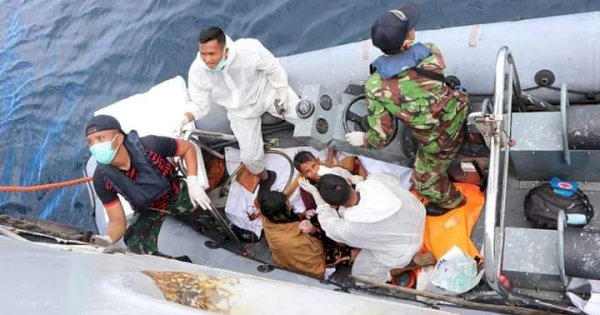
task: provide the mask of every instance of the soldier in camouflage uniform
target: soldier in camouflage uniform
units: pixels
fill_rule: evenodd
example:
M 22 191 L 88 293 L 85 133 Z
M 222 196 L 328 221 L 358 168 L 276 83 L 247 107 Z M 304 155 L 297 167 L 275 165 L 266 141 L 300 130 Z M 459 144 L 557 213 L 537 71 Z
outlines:
M 190 200 L 187 189 L 187 185 L 184 181 L 180 183 L 181 188 L 180 193 L 173 197 L 169 202 L 165 209 L 161 211 L 147 211 L 135 213 L 132 220 L 133 224 L 128 227 L 124 236 L 124 240 L 129 250 L 136 253 L 147 254 L 151 254 L 169 257 L 160 253 L 157 247 L 157 241 L 161 226 L 167 215 L 170 215 L 178 219 L 187 223 L 202 222 L 206 217 L 206 212 L 203 212 L 201 208 L 195 208 Z
M 368 123 L 370 128 L 366 133 L 354 132 L 347 134 L 349 143 L 379 150 L 393 134 L 392 115 L 398 118 L 411 129 L 418 143 L 418 147 L 412 180 L 413 188 L 432 203 L 433 207 L 427 208 L 431 214 L 441 214 L 464 203 L 464 197 L 453 186 L 446 172 L 462 143 L 464 126 L 468 112 L 468 96 L 463 92 L 455 90 L 443 81 L 444 61 L 439 49 L 433 44 L 413 43 L 415 33 L 414 26 L 419 18 L 418 8 L 412 3 L 404 4 L 400 9 L 387 12 L 378 18 L 372 28 L 373 44 L 382 50 L 386 55 L 378 58 L 371 66 L 373 72 L 366 83 L 366 91 L 369 102 L 369 110 Z

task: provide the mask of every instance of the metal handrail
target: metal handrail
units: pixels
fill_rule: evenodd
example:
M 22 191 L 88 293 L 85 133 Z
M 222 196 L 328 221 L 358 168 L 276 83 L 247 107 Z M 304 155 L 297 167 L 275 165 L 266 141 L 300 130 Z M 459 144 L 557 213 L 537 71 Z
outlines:
M 489 170 L 484 213 L 484 255 L 485 259 L 484 263 L 486 280 L 489 286 L 507 300 L 528 305 L 532 305 L 568 313 L 579 313 L 578 309 L 573 307 L 557 305 L 553 303 L 524 295 L 511 292 L 500 283 L 501 267 L 504 248 L 504 231 L 510 149 L 512 144 L 511 133 L 512 103 L 513 97 L 516 93 L 517 101 L 521 96 L 521 88 L 513 58 L 508 47 L 502 46 L 497 55 L 495 74 L 494 106 L 492 114 L 487 119 L 490 128 L 490 153 Z M 498 201 L 498 194 L 500 175 L 500 160 L 502 147 L 504 147 L 502 174 L 499 227 L 498 227 L 499 236 L 496 240 L 496 233 Z M 495 244 L 497 239 L 500 244 Z
M 500 293 L 504 292 L 499 284 L 500 270 L 503 248 L 503 222 L 504 202 L 501 203 L 501 229 L 500 246 L 496 246 L 496 224 L 500 168 L 499 164 L 502 144 L 507 141 L 506 136 L 509 136 L 510 130 L 510 118 L 512 96 L 512 92 L 506 90 L 507 80 L 511 87 L 514 83 L 514 75 L 516 71 L 513 60 L 508 47 L 502 47 L 498 52 L 496 64 L 495 77 L 494 107 L 491 119 L 490 152 L 489 172 L 488 183 L 486 192 L 485 217 L 484 224 L 485 232 L 484 245 L 485 267 L 485 275 L 489 286 L 496 291 Z M 506 190 L 506 183 L 505 178 L 508 176 L 503 176 L 502 189 L 503 201 Z M 507 147 L 505 150 L 505 162 L 508 161 L 509 151 Z M 508 171 L 505 163 L 504 168 L 503 173 Z M 504 116 L 505 109 L 509 115 Z M 505 126 L 509 127 L 506 131 Z
M 568 121 L 567 110 L 570 105 L 568 94 L 567 84 L 563 82 L 561 86 L 560 97 L 560 104 L 561 124 L 561 128 L 563 144 L 563 153 L 565 162 L 568 167 L 571 163 L 571 159 L 568 140 Z

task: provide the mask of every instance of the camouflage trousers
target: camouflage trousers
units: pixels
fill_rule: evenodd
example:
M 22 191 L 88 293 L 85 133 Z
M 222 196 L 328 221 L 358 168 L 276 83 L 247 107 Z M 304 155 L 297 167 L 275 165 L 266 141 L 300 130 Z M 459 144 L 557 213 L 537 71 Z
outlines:
M 170 256 L 163 254 L 158 251 L 157 244 L 158 236 L 163 222 L 168 214 L 187 223 L 201 222 L 202 214 L 201 208 L 194 208 L 189 197 L 186 183 L 182 181 L 180 193 L 169 202 L 166 210 L 160 211 L 149 210 L 135 213 L 133 218 L 133 222 L 128 228 L 124 237 L 124 241 L 130 251 L 140 254 L 150 254 L 172 258 Z
M 454 159 L 461 146 L 464 136 L 464 125 L 466 118 L 467 108 L 465 108 L 462 113 L 456 116 L 457 122 L 462 126 L 459 131 L 453 139 L 446 133 L 442 130 L 439 137 L 431 143 L 425 144 L 419 143 L 414 165 L 414 169 L 411 180 L 412 186 L 418 193 L 427 198 L 430 202 L 443 208 L 450 209 L 456 208 L 462 202 L 464 198 L 460 192 L 454 187 L 447 173 L 450 164 Z

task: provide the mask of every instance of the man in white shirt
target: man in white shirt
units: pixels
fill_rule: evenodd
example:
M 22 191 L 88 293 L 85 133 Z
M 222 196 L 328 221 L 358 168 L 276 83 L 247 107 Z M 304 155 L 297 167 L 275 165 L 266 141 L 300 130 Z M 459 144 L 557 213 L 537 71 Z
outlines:
M 378 282 L 385 282 L 391 280 L 390 270 L 406 267 L 422 247 L 425 218 L 425 209 L 418 199 L 407 190 L 403 189 L 399 181 L 390 175 L 384 174 L 373 174 L 362 182 L 357 183 L 355 189 L 343 178 L 332 174 L 322 176 L 317 184 L 318 189 L 306 180 L 301 181 L 301 187 L 312 194 L 317 204 L 318 219 L 322 228 L 331 239 L 362 250 L 352 266 L 352 275 Z M 337 212 L 334 207 L 338 208 Z
M 265 170 L 263 142 L 261 127 L 261 116 L 267 112 L 287 120 L 294 119 L 298 116 L 292 108 L 300 99 L 289 86 L 286 73 L 277 59 L 257 39 L 239 39 L 234 42 L 219 27 L 211 27 L 201 31 L 199 38 L 199 53 L 190 68 L 188 78 L 188 89 L 191 101 L 195 108 L 193 112 L 186 113 L 183 123 L 200 119 L 208 114 L 211 100 L 227 109 L 231 128 L 239 144 L 242 161 L 250 172 L 259 176 L 262 181 L 270 184 L 274 181 L 276 173 Z

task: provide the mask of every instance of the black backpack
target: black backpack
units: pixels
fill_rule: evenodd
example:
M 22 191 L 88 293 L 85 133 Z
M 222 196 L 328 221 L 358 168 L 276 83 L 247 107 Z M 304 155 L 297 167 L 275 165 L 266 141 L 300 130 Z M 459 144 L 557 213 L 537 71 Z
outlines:
M 560 210 L 564 210 L 566 214 L 582 214 L 586 216 L 586 224 L 589 223 L 593 215 L 593 207 L 590 202 L 588 196 L 578 189 L 569 197 L 556 193 L 548 182 L 530 190 L 525 199 L 525 212 L 527 220 L 532 222 L 533 227 L 538 228 L 553 229 L 557 229 L 557 219 Z

